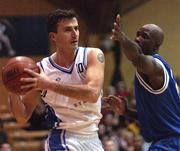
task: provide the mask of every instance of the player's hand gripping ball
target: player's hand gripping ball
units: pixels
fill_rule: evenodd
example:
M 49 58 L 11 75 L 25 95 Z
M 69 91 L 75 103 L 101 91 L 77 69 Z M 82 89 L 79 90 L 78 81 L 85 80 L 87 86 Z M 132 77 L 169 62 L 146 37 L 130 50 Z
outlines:
M 40 69 L 39 68 L 36 64 L 36 62 L 32 59 L 28 57 L 22 56 L 17 56 L 19 57 L 14 57 L 10 59 L 7 63 L 2 69 L 2 79 L 3 83 L 7 89 L 13 93 L 17 94 L 22 95 L 29 91 L 31 89 L 21 89 L 21 85 L 23 85 L 23 82 L 19 80 L 22 78 L 26 78 L 31 77 L 28 73 L 24 72 L 24 68 L 27 68 L 32 70 L 38 73 L 40 73 Z

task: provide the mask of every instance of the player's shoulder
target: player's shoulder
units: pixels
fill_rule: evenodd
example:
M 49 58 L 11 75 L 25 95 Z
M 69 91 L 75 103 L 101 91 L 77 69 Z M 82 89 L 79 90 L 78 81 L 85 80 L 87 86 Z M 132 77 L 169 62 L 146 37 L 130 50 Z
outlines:
M 94 54 L 102 53 L 103 55 L 103 51 L 99 48 L 92 47 L 88 47 L 86 48 L 87 50 L 88 55 L 90 53 L 96 53 Z
M 105 60 L 105 57 L 103 51 L 101 49 L 92 47 L 88 47 L 87 50 L 87 57 L 90 63 L 92 61 L 93 63 L 93 61 L 97 62 L 94 60 L 99 60 L 100 62 L 104 64 Z
M 51 65 L 50 61 L 50 57 L 52 56 L 48 56 L 46 57 L 45 57 L 40 60 L 36 63 L 40 68 L 41 69 L 44 71 L 47 65 L 48 67 L 51 66 L 50 63 Z

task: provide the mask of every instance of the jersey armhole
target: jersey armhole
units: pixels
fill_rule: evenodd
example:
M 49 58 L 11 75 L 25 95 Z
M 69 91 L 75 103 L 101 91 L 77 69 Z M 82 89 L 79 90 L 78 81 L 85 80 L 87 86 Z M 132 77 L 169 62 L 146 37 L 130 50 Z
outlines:
M 87 70 L 87 58 L 88 60 L 87 56 L 88 52 L 87 48 L 84 48 L 83 63 L 83 64 L 86 70 Z
M 156 58 L 154 58 L 156 62 L 162 66 L 164 74 L 164 82 L 163 86 L 159 89 L 158 90 L 154 90 L 150 85 L 146 83 L 137 71 L 136 72 L 136 76 L 141 85 L 148 91 L 151 93 L 156 94 L 160 94 L 164 92 L 167 88 L 169 83 L 169 75 L 167 70 L 163 63 L 158 59 Z
M 44 69 L 43 64 L 42 66 L 42 61 L 38 61 L 40 62 L 37 62 L 37 64 L 41 71 L 45 72 Z

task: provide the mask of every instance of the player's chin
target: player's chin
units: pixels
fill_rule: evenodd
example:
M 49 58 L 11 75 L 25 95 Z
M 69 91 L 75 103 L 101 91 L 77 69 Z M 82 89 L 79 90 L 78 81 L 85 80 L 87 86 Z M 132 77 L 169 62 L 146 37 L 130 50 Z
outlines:
M 73 42 L 72 44 L 71 42 L 71 46 L 74 50 L 75 49 L 78 47 L 78 42 Z

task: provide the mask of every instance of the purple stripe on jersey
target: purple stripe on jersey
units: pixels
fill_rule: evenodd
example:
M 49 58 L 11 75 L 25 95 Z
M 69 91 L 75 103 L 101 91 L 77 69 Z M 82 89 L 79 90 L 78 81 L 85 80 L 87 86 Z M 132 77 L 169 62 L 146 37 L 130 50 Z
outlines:
M 66 143 L 65 145 L 62 139 L 61 140 L 61 135 L 65 135 L 63 133 L 64 130 L 61 130 L 53 129 L 51 132 L 49 139 L 49 145 L 50 151 L 67 151 Z M 65 140 L 65 137 L 64 138 Z
M 41 61 L 39 62 L 42 69 L 44 72 L 44 69 Z
M 67 150 L 68 151 L 69 151 L 69 149 L 67 145 L 66 144 L 65 134 L 66 132 L 67 131 L 63 130 L 64 134 L 63 132 L 63 139 L 65 146 Z
M 88 64 L 85 64 L 86 59 L 87 60 L 86 56 L 87 48 L 84 48 L 83 63 L 86 69 L 87 65 Z

